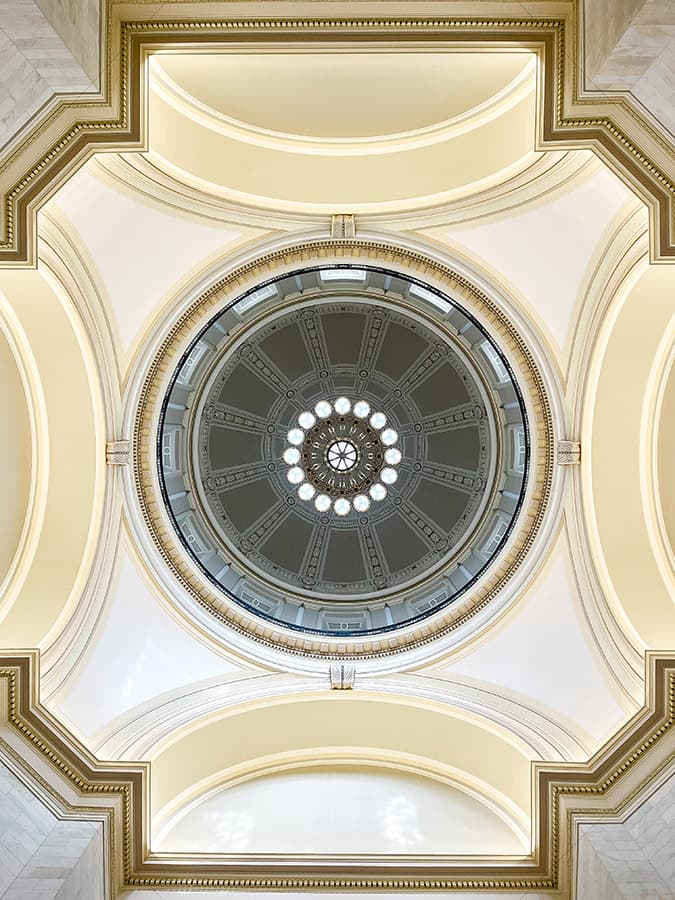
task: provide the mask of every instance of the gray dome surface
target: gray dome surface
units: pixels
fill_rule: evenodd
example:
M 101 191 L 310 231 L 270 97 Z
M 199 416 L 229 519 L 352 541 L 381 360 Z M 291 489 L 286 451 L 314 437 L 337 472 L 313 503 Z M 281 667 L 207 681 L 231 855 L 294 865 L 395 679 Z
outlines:
M 468 589 L 503 545 L 522 499 L 528 462 L 527 431 L 522 399 L 504 359 L 487 334 L 451 300 L 397 274 L 377 269 L 332 268 L 295 272 L 242 297 L 210 323 L 183 358 L 165 399 L 159 436 L 159 465 L 165 501 L 180 537 L 201 569 L 223 590 L 247 608 L 293 629 L 350 634 L 395 628 L 443 606 Z

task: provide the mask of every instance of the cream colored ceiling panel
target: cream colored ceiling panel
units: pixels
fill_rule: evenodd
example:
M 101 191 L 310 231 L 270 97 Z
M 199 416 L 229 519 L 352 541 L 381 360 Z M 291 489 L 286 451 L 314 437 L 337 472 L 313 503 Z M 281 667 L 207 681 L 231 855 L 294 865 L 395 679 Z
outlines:
M 176 688 L 210 677 L 230 673 L 234 676 L 242 670 L 227 659 L 211 651 L 173 619 L 146 581 L 137 561 L 123 541 L 119 551 L 115 577 L 107 595 L 104 611 L 85 654 L 57 695 L 49 701 L 55 711 L 73 726 L 84 739 L 89 741 L 101 731 L 109 731 L 114 720 L 140 705 L 145 709 L 160 697 Z
M 198 115 L 193 107 L 178 100 L 162 84 L 152 83 L 148 112 L 149 160 L 178 179 L 231 201 L 291 212 L 357 212 L 404 211 L 442 202 L 453 195 L 466 196 L 503 178 L 504 171 L 511 172 L 532 162 L 534 155 L 535 125 L 534 68 L 519 90 L 498 103 L 487 113 L 458 122 L 451 120 L 431 133 L 398 134 L 382 140 L 360 139 L 344 143 L 322 139 L 289 139 L 288 135 L 264 134 L 234 128 L 208 116 Z
M 174 813 L 218 785 L 297 765 L 337 762 L 414 767 L 420 773 L 480 786 L 480 791 L 528 829 L 531 810 L 531 751 L 521 740 L 479 715 L 420 700 L 410 702 L 404 698 L 383 698 L 359 691 L 327 691 L 306 696 L 270 698 L 207 717 L 180 730 L 151 753 L 151 805 L 154 828 L 159 829 Z
M 0 489 L 0 507 L 2 511 L 0 518 L 0 596 L 10 577 L 25 529 L 29 505 L 32 457 L 31 436 L 31 419 L 20 368 L 8 339 L 3 332 L 5 325 L 0 314 L 0 381 L 2 385 L 3 413 L 0 419 L 0 469 L 4 474 Z
M 558 354 L 565 356 L 568 352 L 579 303 L 601 250 L 628 204 L 635 208 L 638 202 L 618 178 L 599 163 L 589 169 L 590 174 L 579 177 L 563 191 L 558 191 L 510 212 L 508 216 L 490 217 L 459 227 L 436 229 L 430 233 L 437 239 L 464 250 L 500 282 L 507 279 L 527 305 L 532 316 L 539 321 Z
M 100 523 L 103 498 L 104 450 L 99 385 L 84 332 L 66 297 L 47 278 L 44 270 L 3 271 L 0 278 L 0 293 L 12 309 L 29 348 L 25 358 L 31 361 L 30 381 L 33 396 L 42 398 L 34 409 L 38 438 L 32 449 L 38 458 L 33 477 L 34 508 L 40 510 L 31 523 L 31 554 L 21 574 L 9 585 L 2 599 L 0 638 L 3 647 L 37 647 L 47 640 L 52 627 L 75 605 L 91 568 Z
M 675 466 L 673 462 L 675 458 L 675 360 L 671 365 L 668 375 L 664 382 L 664 386 L 661 403 L 658 439 L 658 478 L 660 503 L 663 526 L 666 537 L 665 542 L 675 554 Z
M 603 586 L 613 608 L 628 633 L 636 634 L 643 647 L 658 650 L 672 646 L 675 639 L 675 579 L 668 536 L 656 511 L 662 505 L 658 496 L 657 459 L 658 390 L 667 370 L 667 362 L 675 342 L 675 307 L 671 267 L 653 266 L 646 268 L 626 286 L 626 295 L 619 294 L 612 312 L 605 315 L 604 326 L 597 339 L 582 437 L 588 449 L 582 467 L 585 508 Z M 660 442 L 671 441 L 674 418 L 672 409 L 661 409 Z
M 374 853 L 526 854 L 530 843 L 474 791 L 436 779 L 388 767 L 330 765 L 284 770 L 217 790 L 187 807 L 169 823 L 154 848 L 165 852 Z
M 456 662 L 444 666 L 442 670 L 480 680 L 528 699 L 535 706 L 553 714 L 592 746 L 598 746 L 626 717 L 628 711 L 622 707 L 612 686 L 610 674 L 604 669 L 582 617 L 572 570 L 560 543 L 540 576 L 524 597 L 491 630 L 478 646 Z
M 325 138 L 349 139 L 414 132 L 461 115 L 489 101 L 534 61 L 528 52 L 322 52 L 235 54 L 167 54 L 156 57 L 155 62 L 193 101 L 223 116 L 269 132 Z
M 193 277 L 208 263 L 261 232 L 241 226 L 234 227 L 202 222 L 197 217 L 147 203 L 141 197 L 100 175 L 101 169 L 90 162 L 59 191 L 49 209 L 58 220 L 59 211 L 66 227 L 76 232 L 76 244 L 107 300 L 118 345 L 123 355 L 129 354 L 149 323 L 162 307 L 164 300 L 174 294 L 180 284 Z

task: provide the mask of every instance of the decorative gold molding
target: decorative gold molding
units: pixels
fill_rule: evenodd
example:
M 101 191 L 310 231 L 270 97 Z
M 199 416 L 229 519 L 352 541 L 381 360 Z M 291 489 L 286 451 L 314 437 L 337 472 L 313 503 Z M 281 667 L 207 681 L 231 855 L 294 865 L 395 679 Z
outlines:
M 621 98 L 581 95 L 574 57 L 579 55 L 575 18 L 381 18 L 290 18 L 166 20 L 171 13 L 170 3 L 161 8 L 152 20 L 133 20 L 134 11 L 143 16 L 144 0 L 133 0 L 124 7 L 128 20 L 117 20 L 113 3 L 108 4 L 105 39 L 107 65 L 102 99 L 61 100 L 45 114 L 37 116 L 14 152 L 2 164 L 0 183 L 4 184 L 0 238 L 0 262 L 14 265 L 34 260 L 36 211 L 63 181 L 97 149 L 144 149 L 144 85 L 147 69 L 143 64 L 148 54 L 161 49 L 189 50 L 193 46 L 227 49 L 231 45 L 304 46 L 318 41 L 336 46 L 351 44 L 380 47 L 391 42 L 432 46 L 451 43 L 528 47 L 539 51 L 541 60 L 540 119 L 539 148 L 590 148 L 610 162 L 629 185 L 651 204 L 654 257 L 664 259 L 675 257 L 675 186 L 670 168 L 673 157 L 672 147 L 640 114 L 634 105 Z M 194 2 L 196 15 L 201 4 Z
M 558 465 L 563 466 L 578 464 L 581 462 L 581 444 L 579 441 L 567 440 L 561 440 L 557 442 L 556 453 L 556 460 Z
M 356 235 L 356 227 L 355 216 L 350 214 L 339 214 L 331 216 L 331 225 L 330 234 L 331 238 L 339 239 L 346 238 L 354 238 Z
M 106 464 L 110 465 L 125 466 L 129 464 L 130 460 L 130 440 L 118 440 L 116 441 L 110 441 L 106 443 Z
M 587 764 L 533 765 L 535 850 L 531 856 L 508 861 L 478 858 L 471 862 L 444 857 L 437 862 L 433 856 L 407 861 L 399 856 L 362 856 L 353 860 L 289 857 L 280 860 L 256 854 L 211 858 L 206 862 L 181 855 L 149 853 L 148 797 L 151 768 L 147 763 L 101 763 L 38 702 L 38 652 L 0 652 L 0 679 L 6 686 L 6 722 L 10 729 L 49 765 L 58 778 L 67 780 L 81 795 L 99 798 L 98 812 L 109 810 L 110 843 L 116 858 L 118 877 L 117 891 L 134 888 L 153 888 L 301 890 L 395 890 L 446 891 L 456 889 L 504 891 L 552 890 L 569 891 L 573 873 L 575 836 L 578 821 L 601 817 L 614 818 L 643 793 L 675 756 L 675 655 L 646 654 L 646 704 Z
M 502 590 L 523 563 L 543 523 L 552 485 L 554 466 L 553 420 L 545 386 L 532 354 L 498 304 L 456 272 L 418 252 L 375 241 L 354 239 L 337 240 L 310 241 L 267 254 L 239 268 L 213 285 L 187 309 L 161 343 L 140 392 L 134 426 L 133 447 L 134 476 L 140 509 L 154 544 L 181 587 L 214 616 L 235 631 L 272 648 L 311 658 L 368 659 L 399 653 L 426 644 L 455 629 L 482 610 Z M 519 515 L 507 553 L 490 569 L 481 585 L 442 610 L 440 614 L 404 630 L 361 638 L 338 638 L 293 632 L 254 616 L 198 576 L 172 528 L 168 527 L 156 483 L 155 426 L 166 380 L 191 338 L 210 317 L 245 291 L 270 278 L 274 273 L 323 263 L 331 259 L 384 266 L 433 283 L 463 304 L 491 330 L 511 360 L 528 409 L 531 446 L 536 449 L 528 478 L 528 498 Z

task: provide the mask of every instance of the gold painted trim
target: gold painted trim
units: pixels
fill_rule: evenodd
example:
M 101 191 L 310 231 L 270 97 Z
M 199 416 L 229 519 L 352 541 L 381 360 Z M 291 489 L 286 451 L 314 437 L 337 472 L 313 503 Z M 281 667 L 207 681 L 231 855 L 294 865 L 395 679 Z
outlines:
M 461 275 L 420 253 L 369 240 L 325 240 L 304 243 L 268 254 L 237 269 L 204 292 L 177 321 L 157 351 L 140 392 L 132 441 L 133 472 L 140 509 L 156 548 L 181 587 L 218 619 L 239 633 L 269 647 L 312 658 L 368 659 L 395 654 L 430 643 L 441 635 L 453 631 L 484 608 L 510 580 L 525 559 L 543 523 L 553 481 L 554 461 L 553 419 L 545 385 L 530 351 L 498 305 Z M 516 378 L 526 399 L 533 456 L 526 502 L 519 514 L 508 553 L 484 576 L 483 586 L 451 604 L 440 614 L 400 631 L 356 639 L 335 638 L 294 632 L 254 616 L 198 577 L 176 535 L 167 527 L 162 502 L 156 491 L 156 424 L 167 376 L 175 367 L 191 336 L 215 313 L 247 290 L 292 266 L 299 267 L 321 263 L 334 258 L 389 267 L 437 285 L 459 299 L 490 328 L 516 365 Z
M 580 95 L 574 58 L 580 52 L 575 33 L 576 22 L 550 18 L 280 18 L 197 20 L 164 20 L 171 10 L 168 5 L 159 10 L 156 18 L 147 21 L 115 20 L 113 2 L 109 2 L 105 30 L 106 69 L 102 81 L 105 86 L 102 98 L 79 101 L 61 99 L 43 115 L 37 115 L 25 137 L 0 168 L 0 182 L 5 182 L 0 239 L 0 263 L 14 265 L 34 260 L 37 210 L 79 166 L 97 150 L 144 149 L 146 55 L 160 49 L 188 50 L 198 45 L 226 49 L 230 44 L 290 46 L 298 42 L 382 46 L 388 43 L 414 42 L 428 45 L 452 43 L 528 47 L 539 51 L 542 62 L 539 96 L 540 148 L 591 148 L 609 162 L 624 180 L 651 204 L 654 258 L 665 259 L 675 257 L 675 185 L 669 171 L 674 149 L 626 99 Z M 144 0 L 133 0 L 125 6 L 126 13 L 143 12 Z M 626 118 L 638 134 L 639 142 L 617 123 Z M 605 113 L 607 107 L 617 114 L 613 117 Z M 566 50 L 573 42 L 576 53 Z
M 396 890 L 445 891 L 456 889 L 494 891 L 563 890 L 571 880 L 577 823 L 595 817 L 615 818 L 655 781 L 675 755 L 675 655 L 646 654 L 646 702 L 640 711 L 586 764 L 533 764 L 535 852 L 521 859 L 434 860 L 433 856 L 406 862 L 399 856 L 376 855 L 343 860 L 287 855 L 282 857 L 213 855 L 206 861 L 175 854 L 149 852 L 149 820 L 147 814 L 151 767 L 148 763 L 101 763 L 38 702 L 38 651 L 0 652 L 0 680 L 6 684 L 7 725 L 60 775 L 84 795 L 96 795 L 110 801 L 95 808 L 99 815 L 109 810 L 110 840 L 119 882 L 113 892 L 134 888 L 165 888 L 263 890 Z

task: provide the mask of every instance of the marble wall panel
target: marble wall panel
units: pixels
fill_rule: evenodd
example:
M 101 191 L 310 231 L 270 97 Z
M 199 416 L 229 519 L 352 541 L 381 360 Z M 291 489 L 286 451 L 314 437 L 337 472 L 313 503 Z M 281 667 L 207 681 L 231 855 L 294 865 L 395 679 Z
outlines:
M 598 824 L 580 826 L 579 852 L 577 886 L 577 900 L 662 900 L 675 897 L 675 774 L 635 811 L 624 823 Z
M 105 900 L 104 882 L 103 832 L 101 823 L 72 820 L 60 820 L 4 764 L 0 761 L 0 900 Z
M 46 839 L 57 823 L 57 819 L 19 780 L 15 775 L 0 762 L 0 898 L 5 898 L 7 890 Z
M 642 0 L 638 4 L 632 0 L 586 0 L 585 12 L 586 62 L 587 87 L 600 90 L 629 91 L 670 133 L 675 134 L 675 4 L 670 0 Z M 607 31 L 602 30 L 603 20 Z
M 96 75 L 90 77 L 33 0 L 1 0 L 0 5 L 0 147 L 7 143 L 31 117 L 56 93 L 62 92 L 79 94 L 95 90 Z
M 97 82 L 99 73 L 100 0 L 36 0 L 39 8 L 61 38 L 68 49 L 92 82 Z

